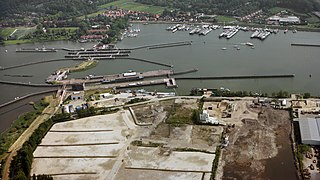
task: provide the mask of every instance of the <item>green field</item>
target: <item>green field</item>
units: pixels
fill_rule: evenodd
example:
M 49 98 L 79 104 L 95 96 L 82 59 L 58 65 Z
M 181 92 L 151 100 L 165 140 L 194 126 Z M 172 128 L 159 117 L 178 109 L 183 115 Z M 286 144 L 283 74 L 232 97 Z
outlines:
M 70 30 L 70 32 L 74 32 L 80 28 L 78 27 L 68 27 L 64 28 L 50 28 L 47 30 L 54 31 L 59 31 L 63 30 L 68 31 Z
M 20 40 L 10 40 L 4 41 L 4 45 L 8 45 L 19 44 L 29 43 L 33 43 L 35 41 L 31 40 L 22 39 Z
M 218 22 L 224 22 L 228 23 L 229 22 L 236 21 L 236 19 L 232 17 L 219 15 L 216 17 Z
M 311 16 L 307 18 L 306 19 L 308 23 L 319 23 L 320 22 L 320 18 L 319 18 L 312 14 L 308 14 Z
M 131 0 L 120 0 L 113 2 L 102 5 L 99 6 L 99 9 L 105 9 L 110 7 L 111 6 L 115 6 L 119 8 L 129 10 L 136 11 L 147 12 L 153 14 L 161 14 L 165 9 L 165 7 L 156 6 L 141 4 L 142 3 L 137 3 Z
M 15 28 L 2 28 L 4 29 L 0 29 L 0 35 L 3 37 L 8 37 L 13 31 L 14 33 Z
M 289 9 L 280 7 L 274 7 L 268 10 L 273 14 L 275 14 L 284 10 L 288 10 L 291 11 Z

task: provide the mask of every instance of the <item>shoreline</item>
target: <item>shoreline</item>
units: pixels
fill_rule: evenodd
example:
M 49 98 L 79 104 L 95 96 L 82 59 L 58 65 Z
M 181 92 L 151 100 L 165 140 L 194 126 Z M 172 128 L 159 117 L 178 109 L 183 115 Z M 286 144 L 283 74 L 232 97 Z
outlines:
M 291 30 L 296 30 L 304 32 L 320 32 L 320 28 L 315 28 L 296 26 L 277 26 L 273 25 L 257 24 L 244 23 L 236 21 L 237 22 L 230 22 L 226 23 L 220 22 L 191 22 L 193 23 L 188 22 L 170 21 L 144 21 L 130 20 L 132 21 L 128 21 L 128 23 L 145 24 L 145 23 L 152 24 L 187 24 L 202 25 L 206 24 L 219 25 L 236 25 L 249 27 L 264 28 L 269 28 L 273 29 L 286 30 L 286 29 Z M 45 40 L 40 40 L 40 41 L 29 39 L 25 39 L 21 40 L 13 40 L 18 42 L 14 43 L 10 42 L 11 41 L 10 39 L 9 43 L 5 41 L 0 46 L 20 45 L 21 44 L 30 44 L 47 42 L 62 41 L 73 41 L 71 40 L 65 39 Z
M 187 24 L 202 25 L 206 24 L 219 25 L 237 25 L 241 26 L 254 27 L 269 28 L 285 30 L 286 29 L 291 30 L 295 29 L 299 31 L 310 32 L 320 32 L 320 28 L 313 28 L 294 26 L 278 26 L 261 24 L 252 24 L 237 22 L 239 23 L 229 23 L 217 22 L 211 23 L 213 22 L 200 22 L 192 23 L 188 22 L 170 21 L 129 21 L 129 23 L 137 23 L 141 24 L 145 23 L 154 24 Z

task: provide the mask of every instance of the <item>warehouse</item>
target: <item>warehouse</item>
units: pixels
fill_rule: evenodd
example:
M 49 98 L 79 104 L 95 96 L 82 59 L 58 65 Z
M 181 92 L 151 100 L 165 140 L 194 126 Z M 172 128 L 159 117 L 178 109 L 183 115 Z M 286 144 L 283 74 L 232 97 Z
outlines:
M 298 121 L 300 130 L 301 140 L 303 144 L 318 145 L 320 145 L 320 119 L 318 118 L 298 118 L 300 119 L 295 119 L 295 121 Z

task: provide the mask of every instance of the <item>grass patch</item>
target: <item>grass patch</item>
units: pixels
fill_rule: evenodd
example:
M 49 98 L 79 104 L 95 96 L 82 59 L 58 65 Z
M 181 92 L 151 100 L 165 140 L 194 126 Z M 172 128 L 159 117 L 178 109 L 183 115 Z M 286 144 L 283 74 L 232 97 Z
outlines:
M 102 5 L 99 6 L 99 9 L 106 9 L 110 7 L 111 6 L 115 6 L 119 8 L 129 10 L 136 11 L 147 12 L 153 14 L 161 14 L 166 8 L 164 7 L 149 5 L 139 3 L 129 0 L 120 0 L 116 1 Z
M 205 150 L 199 149 L 189 148 L 185 147 L 187 148 L 176 148 L 172 149 L 175 151 L 182 152 L 188 151 L 186 152 L 201 152 L 210 154 L 214 154 L 216 153 Z
M 232 17 L 226 16 L 218 15 L 216 18 L 218 22 L 224 22 L 228 23 L 229 22 L 236 21 L 236 19 Z
M 93 89 L 91 90 L 87 90 L 86 89 L 84 98 L 87 100 L 91 100 L 91 96 L 94 96 L 95 100 L 98 100 L 99 98 L 99 94 L 106 93 L 110 93 L 113 91 L 110 89 Z
M 135 146 L 148 147 L 159 147 L 164 145 L 163 143 L 159 143 L 151 142 L 150 141 L 147 143 L 145 143 L 140 140 L 134 140 L 136 141 L 132 141 L 131 144 L 131 145 Z
M 67 27 L 65 28 L 48 28 L 48 30 L 55 32 L 64 30 L 67 31 L 74 32 L 80 28 L 78 27 Z
M 20 44 L 29 43 L 33 43 L 36 41 L 29 39 L 22 39 L 18 40 L 10 40 L 4 41 L 4 45 L 9 45 Z
M 125 103 L 127 104 L 132 104 L 142 102 L 148 101 L 150 99 L 140 98 L 136 98 L 132 99 L 129 101 Z
M 67 68 L 63 68 L 59 70 L 62 71 L 69 69 L 70 72 L 77 72 L 84 71 L 90 69 L 94 67 L 98 64 L 98 61 L 94 60 L 90 60 L 88 61 L 84 61 L 80 63 L 80 64 L 73 67 Z
M 290 9 L 279 7 L 274 7 L 269 9 L 270 13 L 275 14 L 280 12 L 284 10 L 288 11 L 292 11 Z
M 16 28 L 3 28 L 1 29 L 0 30 L 0 35 L 3 37 L 7 37 L 11 35 L 11 33 L 13 33 Z
M 319 23 L 320 22 L 320 18 L 319 18 L 316 16 L 312 14 L 308 14 L 311 16 L 308 18 L 306 18 L 306 21 L 309 23 L 313 23 L 311 24 L 315 23 Z
M 180 104 L 175 104 L 173 107 L 168 119 L 166 121 L 167 124 L 177 125 L 186 124 L 193 124 L 192 116 L 193 114 L 193 110 L 191 109 L 182 107 Z

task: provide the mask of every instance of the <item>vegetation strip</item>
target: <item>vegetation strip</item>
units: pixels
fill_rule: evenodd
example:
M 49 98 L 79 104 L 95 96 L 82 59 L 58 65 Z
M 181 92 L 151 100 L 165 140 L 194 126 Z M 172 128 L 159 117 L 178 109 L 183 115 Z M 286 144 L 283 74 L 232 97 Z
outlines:
M 35 156 L 32 158 L 38 158 L 36 159 L 45 158 L 49 158 L 47 159 L 56 158 L 62 158 L 60 159 L 65 158 L 95 158 L 93 159 L 100 158 L 98 159 L 103 158 L 107 158 L 105 159 L 112 158 L 110 159 L 115 158 L 117 158 L 117 156 Z
M 69 131 L 63 130 L 51 130 L 48 132 L 55 132 L 59 133 L 59 132 L 63 133 L 67 133 L 71 132 L 69 133 L 78 132 L 106 132 L 115 131 L 111 129 L 106 129 L 108 130 L 67 130 Z

